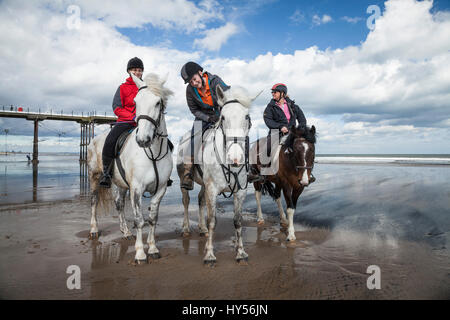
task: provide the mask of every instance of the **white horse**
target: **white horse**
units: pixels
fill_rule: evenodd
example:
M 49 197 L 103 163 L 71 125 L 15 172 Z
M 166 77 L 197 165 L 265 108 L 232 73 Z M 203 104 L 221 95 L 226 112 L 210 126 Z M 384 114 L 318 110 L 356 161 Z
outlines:
M 245 88 L 234 86 L 224 92 L 219 85 L 216 90 L 219 105 L 222 107 L 219 121 L 215 124 L 214 128 L 206 131 L 203 138 L 203 151 L 200 147 L 202 163 L 194 167 L 194 180 L 202 186 L 199 196 L 199 225 L 200 233 L 207 233 L 208 237 L 205 249 L 204 263 L 213 266 L 216 260 L 213 250 L 213 239 L 216 222 L 216 197 L 223 192 L 232 192 L 234 199 L 234 224 L 236 231 L 236 261 L 247 260 L 248 256 L 243 247 L 242 234 L 242 206 L 246 195 L 248 167 L 248 133 L 250 128 L 249 107 L 256 97 L 250 98 Z M 189 234 L 189 220 L 188 215 L 189 195 L 187 190 L 182 189 L 184 209 L 184 216 L 183 231 Z M 179 145 L 177 163 L 179 174 L 182 174 L 182 162 L 184 158 L 182 152 L 185 146 Z M 207 210 L 207 229 L 203 219 L 203 208 L 206 203 Z M 185 139 L 184 143 L 189 143 L 189 139 Z
M 173 167 L 172 156 L 172 151 L 169 144 L 164 114 L 168 97 L 174 93 L 163 86 L 166 80 L 160 80 L 156 74 L 150 74 L 145 77 L 145 82 L 131 75 L 139 91 L 135 98 L 136 108 L 137 129 L 130 134 L 124 144 L 119 156 L 125 173 L 125 181 L 121 176 L 118 166 L 114 166 L 112 186 L 115 190 L 114 202 L 119 213 L 120 229 L 126 238 L 131 236 L 124 215 L 124 207 L 126 192 L 130 190 L 130 199 L 134 217 L 134 222 L 137 229 L 135 247 L 136 251 L 135 260 L 139 262 L 147 260 L 142 239 L 142 231 L 145 221 L 141 210 L 142 196 L 146 191 L 152 194 L 149 219 L 150 230 L 147 241 L 149 246 L 148 253 L 151 257 L 156 259 L 160 257 L 159 251 L 155 244 L 155 229 L 157 221 L 160 202 L 166 191 L 168 181 Z M 111 189 L 100 188 L 98 181 L 103 169 L 102 158 L 102 151 L 107 132 L 94 138 L 88 146 L 88 163 L 90 183 L 92 195 L 91 202 L 91 223 L 90 238 L 94 239 L 98 237 L 97 216 L 97 204 L 104 204 Z

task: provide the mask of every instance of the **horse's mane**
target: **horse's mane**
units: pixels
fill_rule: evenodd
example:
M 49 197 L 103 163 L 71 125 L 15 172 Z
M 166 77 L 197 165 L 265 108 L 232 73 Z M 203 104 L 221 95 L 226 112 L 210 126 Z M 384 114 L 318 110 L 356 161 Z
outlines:
M 225 101 L 236 100 L 238 100 L 240 104 L 244 106 L 246 108 L 250 108 L 252 101 L 251 97 L 250 97 L 248 92 L 245 88 L 238 86 L 232 86 L 231 88 L 225 91 L 224 90 Z
M 307 126 L 300 125 L 294 130 L 297 132 L 293 133 L 291 132 L 286 139 L 286 140 L 284 144 L 287 148 L 293 148 L 294 140 L 297 138 L 303 138 L 307 141 L 313 144 L 317 143 L 316 142 L 316 138 L 317 134 L 316 134 L 315 130 L 311 130 L 311 127 Z
M 150 73 L 145 76 L 144 81 L 147 85 L 151 92 L 162 99 L 165 105 L 169 96 L 173 95 L 173 91 L 164 86 L 165 81 L 161 80 L 158 75 L 151 73 Z

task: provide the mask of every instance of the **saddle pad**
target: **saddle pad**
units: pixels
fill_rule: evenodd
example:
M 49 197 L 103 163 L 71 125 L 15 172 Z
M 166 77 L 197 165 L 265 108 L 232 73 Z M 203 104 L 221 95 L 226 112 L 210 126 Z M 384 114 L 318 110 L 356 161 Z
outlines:
M 122 133 L 117 140 L 115 147 L 114 157 L 117 157 L 120 153 L 121 150 L 128 136 L 136 129 L 134 127 L 133 129 L 127 130 Z

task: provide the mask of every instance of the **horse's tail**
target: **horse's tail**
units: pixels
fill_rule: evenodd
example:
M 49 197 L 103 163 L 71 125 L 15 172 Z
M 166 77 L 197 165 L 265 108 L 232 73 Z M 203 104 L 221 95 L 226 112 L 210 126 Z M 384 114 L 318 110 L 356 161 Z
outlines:
M 275 201 L 278 198 L 275 191 L 274 185 L 269 181 L 265 181 L 262 186 L 262 190 L 261 190 L 263 195 L 269 194 Z
M 88 167 L 89 177 L 91 196 L 91 206 L 97 202 L 97 215 L 107 215 L 111 212 L 112 208 L 112 203 L 114 199 L 113 195 L 112 188 L 103 188 L 99 186 L 99 182 L 100 178 L 103 173 L 99 164 L 100 160 L 100 155 L 96 154 L 94 145 L 95 143 L 94 139 L 88 147 Z

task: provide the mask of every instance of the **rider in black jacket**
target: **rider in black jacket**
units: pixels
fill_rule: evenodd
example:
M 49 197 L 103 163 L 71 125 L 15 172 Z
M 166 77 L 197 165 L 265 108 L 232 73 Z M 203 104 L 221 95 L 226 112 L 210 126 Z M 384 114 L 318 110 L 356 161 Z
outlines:
M 287 97 L 287 86 L 281 83 L 277 83 L 272 88 L 272 95 L 273 97 L 267 106 L 264 112 L 264 120 L 269 129 L 278 129 L 281 135 L 279 136 L 288 134 L 290 128 L 297 126 L 296 122 L 302 126 L 306 126 L 307 122 L 302 110 L 295 103 L 295 101 Z M 267 140 L 268 154 L 270 153 L 271 143 L 271 136 L 270 131 Z M 316 178 L 311 175 L 310 183 L 314 182 Z
M 296 126 L 296 119 L 299 125 L 306 126 L 306 119 L 302 111 L 294 101 L 287 97 L 287 87 L 283 84 L 275 84 L 272 88 L 272 94 L 273 98 L 267 106 L 264 112 L 264 120 L 269 129 L 279 129 L 285 135 L 291 127 Z

